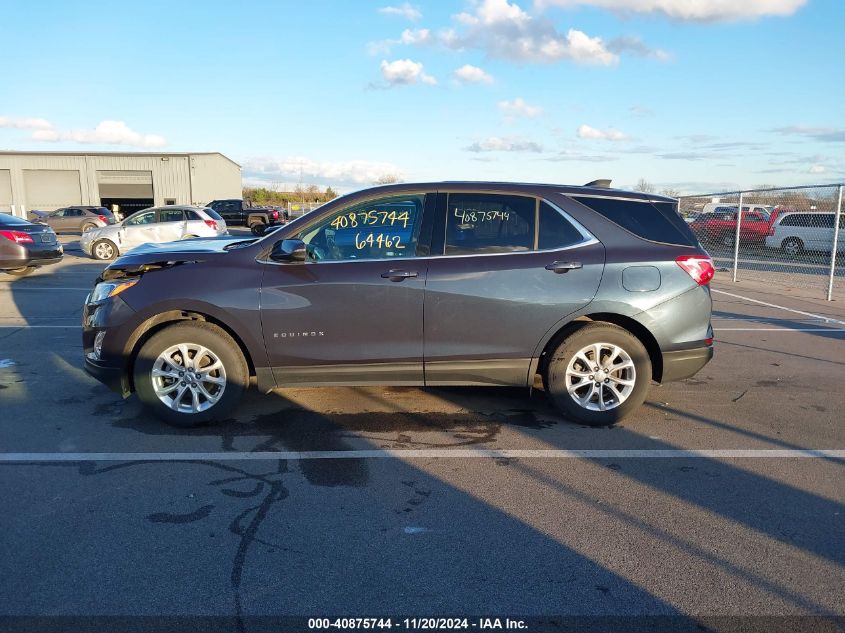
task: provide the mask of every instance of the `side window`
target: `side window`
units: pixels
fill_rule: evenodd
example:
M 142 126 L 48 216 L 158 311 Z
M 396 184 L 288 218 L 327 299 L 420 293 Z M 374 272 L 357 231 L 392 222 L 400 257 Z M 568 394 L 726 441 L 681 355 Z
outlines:
M 60 209 L 55 211 L 50 215 L 53 217 L 65 217 L 65 215 L 67 211 L 66 209 Z
M 159 212 L 159 222 L 178 222 L 184 220 L 183 211 L 180 209 L 161 209 Z
M 152 210 L 147 212 L 142 212 L 126 221 L 126 226 L 135 226 L 142 225 L 151 224 L 155 222 L 155 212 L 156 211 Z
M 319 261 L 339 261 L 361 259 L 382 259 L 415 257 L 420 224 L 422 218 L 425 198 L 424 193 L 378 199 L 344 208 L 306 228 L 295 237 L 306 242 L 310 260 Z
M 529 251 L 534 248 L 535 231 L 536 199 L 532 197 L 492 194 L 454 193 L 448 195 L 447 208 L 445 250 L 445 255 L 499 253 Z
M 640 238 L 656 242 L 688 246 L 696 246 L 698 242 L 694 235 L 677 213 L 675 204 L 634 199 L 596 198 L 572 195 L 573 199 L 586 206 Z M 735 206 L 733 219 L 735 221 L 736 209 Z
M 538 248 L 542 250 L 562 248 L 576 244 L 584 240 L 583 235 L 558 211 L 543 200 L 540 205 L 539 230 L 539 239 Z

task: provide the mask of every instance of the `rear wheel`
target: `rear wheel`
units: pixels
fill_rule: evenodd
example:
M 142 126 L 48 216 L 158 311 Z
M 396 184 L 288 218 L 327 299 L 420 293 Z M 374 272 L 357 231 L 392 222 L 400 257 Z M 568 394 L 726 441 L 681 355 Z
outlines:
M 722 241 L 723 245 L 728 246 L 734 246 L 735 242 L 735 234 L 731 233 L 727 233 L 722 237 Z
M 265 231 L 266 231 L 267 225 L 263 223 L 255 223 L 250 226 L 252 234 L 259 237 L 264 235 Z
M 547 392 L 555 406 L 567 417 L 579 423 L 591 426 L 606 426 L 614 424 L 638 408 L 645 400 L 652 375 L 651 360 L 643 344 L 627 330 L 609 323 L 587 323 L 567 336 L 554 351 L 546 367 L 544 381 Z
M 115 244 L 111 241 L 107 239 L 102 239 L 95 242 L 92 246 L 92 254 L 95 259 L 102 260 L 110 260 L 115 258 L 118 252 Z
M 82 225 L 81 230 L 84 233 L 86 233 L 98 227 L 97 226 L 97 225 L 93 223 L 84 223 L 86 224 Z
M 235 409 L 248 385 L 249 377 L 248 365 L 237 343 L 221 328 L 211 323 L 190 321 L 171 325 L 155 334 L 142 346 L 135 363 L 133 373 L 134 383 L 139 399 L 165 422 L 178 427 L 193 427 L 224 419 Z
M 781 248 L 785 254 L 791 257 L 796 257 L 800 255 L 804 252 L 804 244 L 799 238 L 793 237 L 789 237 L 782 242 Z
M 14 269 L 4 271 L 11 275 L 20 277 L 25 276 L 30 274 L 36 270 L 36 266 L 28 266 L 30 267 L 25 267 Z

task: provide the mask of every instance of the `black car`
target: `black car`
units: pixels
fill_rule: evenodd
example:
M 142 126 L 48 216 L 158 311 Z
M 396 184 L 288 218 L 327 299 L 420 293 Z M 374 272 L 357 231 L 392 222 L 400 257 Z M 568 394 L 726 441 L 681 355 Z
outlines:
M 713 263 L 677 212 L 677 199 L 592 186 L 452 182 L 383 186 L 341 197 L 259 239 L 221 238 L 144 246 L 134 249 L 107 267 L 86 301 L 83 319 L 83 345 L 86 370 L 125 395 L 133 392 L 160 417 L 176 425 L 189 426 L 227 418 L 254 375 L 262 392 L 285 386 L 346 385 L 492 385 L 532 387 L 538 375 L 555 405 L 570 419 L 590 425 L 613 424 L 643 403 L 650 384 L 693 376 L 713 355 L 709 283 L 714 273 Z
M 63 247 L 58 243 L 56 234 L 51 227 L 39 223 L 35 223 L 4 213 L 0 213 L 0 271 L 19 276 L 26 275 L 34 271 L 37 267 L 53 264 L 60 262 L 63 256 Z

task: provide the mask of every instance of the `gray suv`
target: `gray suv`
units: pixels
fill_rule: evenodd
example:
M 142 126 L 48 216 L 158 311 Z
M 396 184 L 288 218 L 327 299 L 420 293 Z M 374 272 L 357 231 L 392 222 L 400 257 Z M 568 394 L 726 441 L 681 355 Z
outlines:
M 108 266 L 87 298 L 83 318 L 84 363 L 87 371 L 126 396 L 133 392 L 161 418 L 177 426 L 193 426 L 229 417 L 254 375 L 260 391 L 292 386 L 385 385 L 491 385 L 532 387 L 539 376 L 551 401 L 572 421 L 595 426 L 614 424 L 642 404 L 651 383 L 690 378 L 712 358 L 711 299 L 708 284 L 714 273 L 712 261 L 677 212 L 676 199 L 593 186 L 458 182 L 382 186 L 344 196 L 260 239 L 221 238 L 137 247 Z

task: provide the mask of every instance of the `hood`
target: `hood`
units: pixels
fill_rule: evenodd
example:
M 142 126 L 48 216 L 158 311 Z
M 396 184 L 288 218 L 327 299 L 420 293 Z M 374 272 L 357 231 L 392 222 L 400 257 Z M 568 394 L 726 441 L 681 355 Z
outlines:
M 108 268 L 125 268 L 143 264 L 167 262 L 195 261 L 222 256 L 227 253 L 226 247 L 239 242 L 251 242 L 256 240 L 242 237 L 222 236 L 222 237 L 203 239 L 194 239 L 163 243 L 146 243 L 132 249 L 114 261 Z

